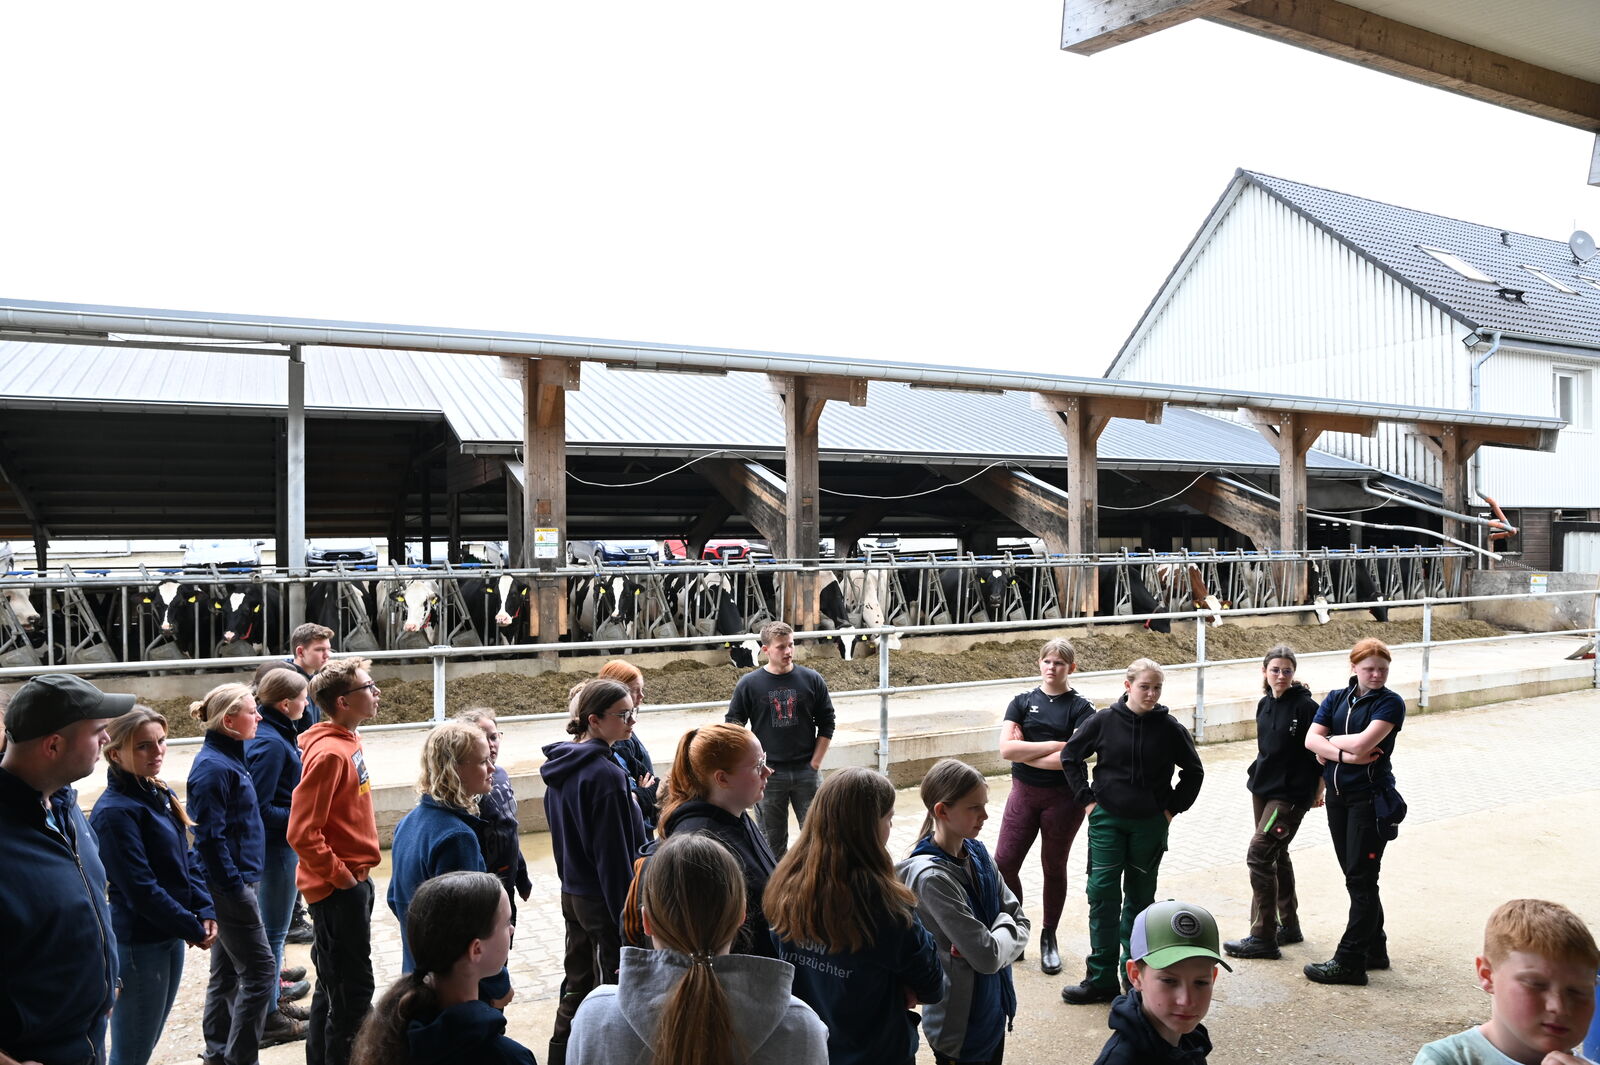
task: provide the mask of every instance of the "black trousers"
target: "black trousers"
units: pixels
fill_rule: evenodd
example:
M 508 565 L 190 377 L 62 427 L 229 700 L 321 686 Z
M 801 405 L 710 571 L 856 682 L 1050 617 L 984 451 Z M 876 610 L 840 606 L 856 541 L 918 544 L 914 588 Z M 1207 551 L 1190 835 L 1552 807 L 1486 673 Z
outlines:
M 371 961 L 371 917 L 375 891 L 369 878 L 345 890 L 336 890 L 325 898 L 309 904 L 315 934 L 311 955 L 317 978 L 312 1004 L 306 1051 L 307 1065 L 348 1065 L 352 1044 L 371 1005 L 374 991 L 374 979 Z
M 617 984 L 621 944 L 618 914 L 610 913 L 603 899 L 564 893 L 560 895 L 565 928 L 564 976 L 551 1042 L 552 1048 L 561 1047 L 560 1051 L 552 1049 L 551 1058 L 563 1053 L 570 1032 L 573 1015 L 587 994 L 600 984 Z
M 1386 949 L 1383 908 L 1379 894 L 1379 877 L 1386 841 L 1379 832 L 1374 806 L 1370 798 L 1349 802 L 1330 794 L 1326 798 L 1326 808 L 1331 837 L 1344 875 L 1350 902 L 1347 926 L 1335 954 L 1335 960 L 1345 967 L 1365 971 L 1368 957 L 1382 954 Z
M 992 1053 L 984 1062 L 967 1062 L 948 1057 L 936 1050 L 934 1052 L 935 1065 L 1002 1065 L 1004 1056 L 1005 1040 L 1004 1032 L 1002 1033 L 1001 1040 Z

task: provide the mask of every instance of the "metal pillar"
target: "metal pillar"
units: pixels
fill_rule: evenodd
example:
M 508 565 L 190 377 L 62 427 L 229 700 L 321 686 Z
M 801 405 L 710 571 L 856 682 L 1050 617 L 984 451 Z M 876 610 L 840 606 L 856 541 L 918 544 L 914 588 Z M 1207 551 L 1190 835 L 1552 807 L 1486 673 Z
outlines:
M 286 495 L 287 567 L 292 576 L 306 575 L 306 476 L 305 369 L 302 346 L 294 345 L 290 349 L 287 367 L 286 469 Z M 288 618 L 291 629 L 305 620 L 306 610 L 305 584 L 296 582 L 288 586 Z

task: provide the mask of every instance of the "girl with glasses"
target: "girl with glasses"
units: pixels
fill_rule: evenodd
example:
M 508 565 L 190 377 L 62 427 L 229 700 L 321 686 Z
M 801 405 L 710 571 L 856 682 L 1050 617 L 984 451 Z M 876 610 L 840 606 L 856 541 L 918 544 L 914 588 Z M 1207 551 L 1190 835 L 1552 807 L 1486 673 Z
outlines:
M 632 734 L 632 699 L 626 687 L 617 681 L 597 678 L 574 688 L 567 731 L 572 739 L 543 747 L 546 760 L 539 770 L 546 786 L 544 807 L 561 887 L 562 913 L 566 929 L 565 977 L 546 1064 L 563 1065 L 573 1015 L 585 994 L 602 983 L 615 983 L 620 960 L 619 920 L 632 877 L 632 861 L 646 838 L 641 811 L 630 790 L 628 776 L 612 756 L 612 746 Z
M 658 781 L 654 773 L 653 758 L 636 733 L 613 745 L 613 751 L 618 761 L 630 778 L 630 787 L 639 806 L 648 832 L 654 832 L 658 822 Z M 632 701 L 635 720 L 642 705 L 644 681 L 642 672 L 630 663 L 621 659 L 609 661 L 597 673 L 600 678 L 615 680 L 627 686 Z

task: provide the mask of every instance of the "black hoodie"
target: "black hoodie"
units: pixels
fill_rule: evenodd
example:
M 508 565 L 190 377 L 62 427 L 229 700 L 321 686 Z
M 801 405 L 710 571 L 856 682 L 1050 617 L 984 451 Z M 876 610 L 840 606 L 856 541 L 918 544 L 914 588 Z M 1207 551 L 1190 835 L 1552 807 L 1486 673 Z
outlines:
M 1199 794 L 1204 772 L 1195 744 L 1187 729 L 1162 704 L 1141 715 L 1127 709 L 1125 694 L 1109 707 L 1094 714 L 1079 726 L 1060 755 L 1068 787 L 1081 804 L 1097 803 L 1113 815 L 1131 818 L 1153 817 L 1167 811 L 1175 815 L 1190 809 Z M 1086 759 L 1092 754 L 1097 756 L 1093 787 L 1089 786 Z M 1174 768 L 1180 772 L 1176 789 L 1170 784 Z
M 1256 713 L 1258 756 L 1248 769 L 1248 789 L 1265 800 L 1282 800 L 1309 808 L 1323 773 L 1315 754 L 1305 748 L 1305 739 L 1317 710 L 1317 701 L 1303 684 L 1294 683 L 1279 698 L 1268 693 L 1259 701 Z
M 603 900 L 609 913 L 620 915 L 633 876 L 632 861 L 646 838 L 642 815 L 630 791 L 628 779 L 603 739 L 584 742 L 556 742 L 543 747 L 546 760 L 539 770 L 546 785 L 544 807 L 562 892 Z
M 504 1035 L 507 1021 L 504 1013 L 481 1001 L 475 1000 L 449 1007 L 430 1017 L 413 1019 L 407 1028 L 411 1065 L 452 1065 L 469 1062 L 479 1065 L 536 1065 L 534 1055 L 524 1047 Z
M 1141 994 L 1135 990 L 1116 998 L 1112 1003 L 1107 1022 L 1114 1034 L 1108 1039 L 1094 1065 L 1204 1065 L 1212 1045 L 1204 1025 L 1200 1024 L 1191 1032 L 1180 1037 L 1178 1045 L 1174 1046 L 1161 1037 L 1143 1011 Z
M 760 906 L 764 891 L 775 866 L 776 860 L 764 835 L 748 813 L 736 817 L 722 808 L 705 800 L 687 800 L 672 811 L 662 830 L 663 839 L 678 834 L 705 833 L 716 838 L 730 850 L 740 863 L 746 882 L 746 920 L 734 945 L 734 952 L 776 958 L 777 950 L 768 932 L 768 924 Z

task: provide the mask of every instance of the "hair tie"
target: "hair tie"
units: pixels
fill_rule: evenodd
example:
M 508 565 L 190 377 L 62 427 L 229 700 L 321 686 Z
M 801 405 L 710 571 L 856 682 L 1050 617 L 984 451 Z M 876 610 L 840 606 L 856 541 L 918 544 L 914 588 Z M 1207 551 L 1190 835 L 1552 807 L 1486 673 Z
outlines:
M 713 967 L 714 956 L 709 950 L 692 952 L 690 956 L 692 964 L 704 965 L 709 969 Z

